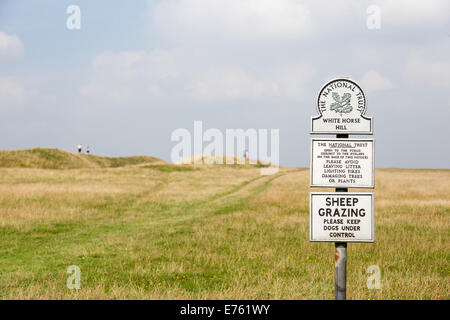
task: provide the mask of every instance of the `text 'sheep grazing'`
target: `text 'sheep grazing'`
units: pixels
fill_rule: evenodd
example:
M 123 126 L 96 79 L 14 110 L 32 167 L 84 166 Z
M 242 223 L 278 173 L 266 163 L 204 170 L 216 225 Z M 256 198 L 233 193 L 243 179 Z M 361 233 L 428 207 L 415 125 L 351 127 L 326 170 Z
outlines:
M 330 193 L 310 193 L 311 228 L 310 241 L 346 241 L 373 242 L 374 238 L 373 217 L 373 193 L 348 193 L 344 194 Z

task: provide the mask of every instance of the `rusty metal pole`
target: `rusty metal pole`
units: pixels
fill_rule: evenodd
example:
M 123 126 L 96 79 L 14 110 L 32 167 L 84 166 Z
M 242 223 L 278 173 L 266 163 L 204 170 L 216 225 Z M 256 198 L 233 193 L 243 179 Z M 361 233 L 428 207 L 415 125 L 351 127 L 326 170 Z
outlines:
M 346 277 L 347 255 L 347 242 L 335 242 L 335 300 L 346 300 Z M 348 192 L 348 188 L 336 188 L 335 191 L 338 192 Z M 350 136 L 347 134 L 339 134 L 335 137 L 340 138 L 347 138 Z
M 346 300 L 346 275 L 347 253 L 347 242 L 335 242 L 335 300 Z

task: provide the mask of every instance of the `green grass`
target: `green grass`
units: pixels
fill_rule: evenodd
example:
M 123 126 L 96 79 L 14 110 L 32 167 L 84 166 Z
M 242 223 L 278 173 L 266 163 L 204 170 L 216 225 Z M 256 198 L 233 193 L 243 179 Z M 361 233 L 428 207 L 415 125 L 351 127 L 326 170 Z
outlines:
M 5 299 L 300 299 L 334 299 L 334 248 L 332 243 L 309 243 L 308 221 L 309 170 L 283 168 L 273 176 L 261 176 L 258 167 L 208 166 L 176 166 L 165 164 L 138 164 L 113 168 L 91 167 L 71 170 L 49 169 L 0 168 L 0 296 Z M 372 244 L 349 244 L 348 271 L 348 299 L 449 299 L 450 269 L 449 262 L 450 170 L 398 170 L 377 170 L 376 209 L 376 241 Z M 377 264 L 382 272 L 382 290 L 368 290 L 366 268 Z M 81 290 L 69 290 L 66 286 L 67 268 L 75 264 L 81 268 Z M 428 181 L 420 186 L 416 181 Z
M 82 154 L 77 154 L 58 149 L 42 148 L 35 148 L 24 150 L 0 150 L 0 167 L 7 168 L 33 168 L 56 169 L 92 168 L 120 167 L 129 165 L 133 165 L 147 163 L 162 162 L 162 160 L 153 157 L 145 156 L 121 157 L 103 157 L 94 155 Z
M 181 165 L 146 165 L 140 167 L 143 168 L 157 170 L 161 172 L 182 172 L 199 170 L 191 166 Z

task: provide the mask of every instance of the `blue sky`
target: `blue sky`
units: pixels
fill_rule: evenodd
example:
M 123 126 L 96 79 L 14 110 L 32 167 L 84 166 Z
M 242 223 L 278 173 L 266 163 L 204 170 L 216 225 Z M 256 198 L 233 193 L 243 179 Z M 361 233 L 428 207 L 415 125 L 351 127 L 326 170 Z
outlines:
M 346 75 L 360 83 L 368 98 L 367 116 L 373 116 L 376 142 L 376 166 L 384 167 L 449 168 L 450 70 L 450 5 L 449 1 L 383 0 L 364 1 L 230 0 L 103 1 L 40 1 L 0 0 L 0 129 L 2 149 L 19 149 L 37 146 L 62 148 L 73 151 L 78 143 L 91 146 L 94 153 L 106 155 L 148 154 L 170 160 L 170 152 L 175 143 L 170 140 L 171 133 L 178 128 L 193 130 L 194 120 L 202 120 L 204 128 L 280 129 L 280 165 L 309 166 L 309 120 L 315 112 L 316 96 L 322 85 L 332 78 Z M 81 8 L 81 30 L 68 30 L 66 8 L 73 4 Z M 369 5 L 380 8 L 380 29 L 368 29 Z

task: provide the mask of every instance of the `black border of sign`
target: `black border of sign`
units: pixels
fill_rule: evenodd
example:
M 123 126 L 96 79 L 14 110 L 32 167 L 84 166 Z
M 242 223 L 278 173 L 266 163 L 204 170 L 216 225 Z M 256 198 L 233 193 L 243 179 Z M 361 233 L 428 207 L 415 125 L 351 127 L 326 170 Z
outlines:
M 375 187 L 375 138 L 365 139 L 358 139 L 336 138 L 311 138 L 310 147 L 310 187 L 336 188 L 359 188 L 374 189 Z M 314 169 L 313 163 L 314 159 L 313 158 L 313 149 L 314 141 L 341 141 L 346 142 L 359 141 L 372 142 L 372 178 L 371 185 L 360 185 L 338 184 L 329 184 L 325 185 L 321 184 L 313 184 L 313 167 Z
M 375 213 L 374 200 L 374 192 L 352 192 L 348 193 L 348 192 L 344 193 L 330 192 L 310 192 L 310 228 L 309 232 L 310 234 L 309 238 L 310 238 L 309 242 L 343 242 L 366 243 L 373 243 L 375 240 L 375 233 L 374 228 L 375 224 L 374 211 Z M 358 240 L 338 239 L 334 238 L 329 240 L 312 240 L 313 234 L 313 221 L 312 217 L 313 213 L 313 201 L 312 199 L 314 195 L 322 195 L 345 196 L 370 196 L 371 200 L 371 240 Z
M 322 87 L 319 91 L 317 98 L 317 107 L 318 116 L 311 116 L 310 134 L 344 134 L 365 135 L 373 135 L 373 117 L 366 117 L 365 114 L 367 110 L 368 103 L 367 96 L 359 85 L 353 80 L 349 78 L 343 77 L 335 78 L 329 81 L 324 85 Z M 370 121 L 370 132 L 364 131 L 314 131 L 314 120 L 318 120 L 324 115 L 320 112 L 319 103 L 320 96 L 322 92 L 327 86 L 336 81 L 348 81 L 352 83 L 359 88 L 362 93 L 364 97 L 365 105 L 365 109 L 361 116 L 362 118 Z

